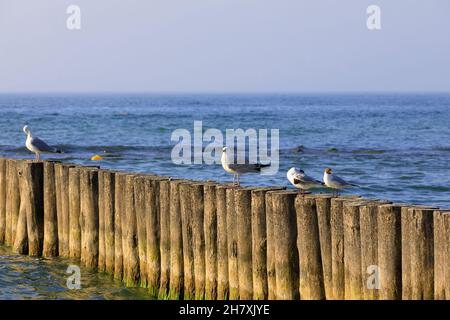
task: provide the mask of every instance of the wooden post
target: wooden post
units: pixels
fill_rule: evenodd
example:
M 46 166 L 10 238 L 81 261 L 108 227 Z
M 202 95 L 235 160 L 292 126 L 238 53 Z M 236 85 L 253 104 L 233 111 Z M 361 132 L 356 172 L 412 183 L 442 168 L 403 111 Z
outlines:
M 57 187 L 56 192 L 60 194 L 57 197 L 57 201 L 59 201 L 59 206 L 57 203 L 58 217 L 59 251 L 59 255 L 65 257 L 69 257 L 69 232 L 70 234 L 69 222 L 69 169 L 72 165 L 58 163 L 55 164 L 56 184 Z
M 378 263 L 380 278 L 380 283 L 379 298 L 385 300 L 390 300 L 401 299 L 402 295 L 401 290 L 402 285 L 401 260 L 401 207 L 390 204 L 385 204 L 380 206 L 379 205 L 377 218 L 378 232 Z
M 146 213 L 147 252 L 147 274 L 148 278 L 147 282 L 150 293 L 156 297 L 158 293 L 160 285 L 161 264 L 160 263 L 160 216 L 159 197 L 160 191 L 159 186 L 160 180 L 147 176 L 145 179 L 145 191 Z
M 176 300 L 182 298 L 184 281 L 183 274 L 183 249 L 182 228 L 182 224 L 180 202 L 179 184 L 185 180 L 174 180 L 170 182 L 170 255 L 170 281 L 169 298 Z
M 192 203 L 190 187 L 190 183 L 183 183 L 179 185 L 180 201 L 180 205 L 182 221 L 183 254 L 184 286 L 184 300 L 190 300 L 194 299 L 195 295 L 194 268 L 194 251 L 193 247 L 194 243 L 193 237 L 192 216 Z
M 205 245 L 205 276 L 206 280 L 205 287 L 205 299 L 210 300 L 216 300 L 217 296 L 218 263 L 217 248 L 218 241 L 217 236 L 217 213 L 216 190 L 216 184 L 204 184 L 204 223 Z
M 27 163 L 21 163 L 18 172 L 20 193 L 21 191 L 22 195 L 19 212 L 19 217 L 17 223 L 15 240 L 13 246 L 13 251 L 19 254 L 28 254 L 28 246 L 27 223 L 27 211 L 29 210 L 29 206 L 28 201 L 33 199 L 24 198 L 29 195 L 30 191 L 30 187 L 31 183 L 25 179 L 30 177 L 24 177 L 24 170 L 28 170 L 24 167 Z
M 69 169 L 68 179 L 69 183 L 68 189 L 69 195 L 69 224 L 70 228 L 69 235 L 69 254 L 70 258 L 79 260 L 81 257 L 81 237 L 80 214 L 80 167 L 73 167 Z
M 115 229 L 114 236 L 114 278 L 122 281 L 123 275 L 123 255 L 122 232 L 122 218 L 124 213 L 125 207 L 124 195 L 125 191 L 125 174 L 120 172 L 116 172 L 115 174 L 114 213 L 114 225 Z
M 46 257 L 54 257 L 58 256 L 58 235 L 57 212 L 56 195 L 54 162 L 45 161 L 44 164 L 44 224 L 44 233 L 43 256 Z
M 433 209 L 411 208 L 410 207 L 409 212 L 411 214 L 410 229 L 410 238 L 411 272 L 411 298 L 414 300 L 429 300 L 434 298 L 434 270 L 433 266 L 434 260 L 433 255 L 434 251 L 433 244 Z
M 170 186 L 169 181 L 160 181 L 159 186 L 160 190 L 159 191 L 160 219 L 160 242 L 161 272 L 159 294 L 159 298 L 164 298 L 168 296 L 169 289 L 170 275 Z
M 275 249 L 274 227 L 273 214 L 273 200 L 272 202 L 273 191 L 268 191 L 265 196 L 266 220 L 266 229 L 267 235 L 266 239 L 267 253 L 267 272 L 268 294 L 268 300 L 276 300 L 276 286 Z
M 17 222 L 19 214 L 20 204 L 20 194 L 18 176 L 17 172 L 18 166 L 20 160 L 7 159 L 7 183 L 6 206 L 6 217 L 5 244 L 8 246 L 12 246 L 14 243 L 16 231 Z
M 251 197 L 251 211 L 252 233 L 252 248 L 253 292 L 253 300 L 264 300 L 268 299 L 267 259 L 267 239 L 266 216 L 266 208 L 265 195 L 268 190 L 259 188 L 259 189 L 252 190 Z
M 229 282 L 229 299 L 234 300 L 239 299 L 239 276 L 238 261 L 238 257 L 237 218 L 235 206 L 235 196 L 234 191 L 235 187 L 230 187 L 226 189 L 226 206 L 227 214 L 226 219 L 228 228 L 227 231 L 228 258 Z
M 191 186 L 192 220 L 192 226 L 194 245 L 194 270 L 195 292 L 195 300 L 203 300 L 205 296 L 205 277 L 206 273 L 205 268 L 205 248 L 204 225 L 204 183 L 193 183 Z
M 81 254 L 81 262 L 86 266 L 95 269 L 98 265 L 98 220 L 99 216 L 98 209 L 98 171 L 90 168 L 82 168 L 80 171 L 80 197 L 81 237 L 82 241 Z
M 6 222 L 6 191 L 7 179 L 6 175 L 7 159 L 3 158 L 0 158 L 0 244 L 4 244 L 5 240 Z
M 297 245 L 299 253 L 300 281 L 300 296 L 302 300 L 321 300 L 325 299 L 324 280 L 323 275 L 321 254 L 320 245 L 319 227 L 315 200 L 313 196 L 298 195 L 295 200 L 296 213 L 297 217 Z
M 217 270 L 218 274 L 217 279 L 217 299 L 224 300 L 228 298 L 229 294 L 228 271 L 228 254 L 227 235 L 227 231 L 228 227 L 226 217 L 227 213 L 226 200 L 226 186 L 218 185 L 216 188 L 217 219 Z
M 348 197 L 331 198 L 331 237 L 332 271 L 332 287 L 333 299 L 339 300 L 343 300 L 345 296 L 345 287 L 344 256 L 344 235 L 343 212 L 343 203 L 358 198 L 355 196 L 346 196 Z
M 108 171 L 103 171 L 103 190 L 104 198 L 103 196 L 104 206 L 104 215 L 105 231 L 105 271 L 112 275 L 114 274 L 115 254 L 115 187 L 115 173 Z
M 273 230 L 274 239 L 276 243 L 275 248 L 275 254 L 276 298 L 280 300 L 296 300 L 300 298 L 299 289 L 299 257 L 297 245 L 297 229 L 295 203 L 296 192 L 280 191 L 271 193 L 272 200 Z
M 43 162 L 24 161 L 21 164 L 20 184 L 21 190 L 21 215 L 25 212 L 26 220 L 26 226 L 28 242 L 28 254 L 31 256 L 42 256 L 44 233 L 44 215 L 43 192 Z
M 147 287 L 148 276 L 147 245 L 146 214 L 145 187 L 145 176 L 136 176 L 134 179 L 134 187 L 135 207 L 137 227 L 138 257 L 140 276 L 140 285 L 145 288 Z
M 134 175 L 127 174 L 125 178 L 125 210 L 122 216 L 122 234 L 123 252 L 124 274 L 124 281 L 127 286 L 136 286 L 139 282 L 140 275 L 139 270 L 138 244 L 137 241 L 137 224 L 134 200 Z
M 99 246 L 98 269 L 99 272 L 105 272 L 105 228 L 104 205 L 105 207 L 104 200 L 104 189 L 103 174 L 103 170 L 98 170 L 98 197 L 99 219 Z
M 445 213 L 443 217 L 444 229 L 444 236 L 445 240 L 444 242 L 445 246 L 444 247 L 444 264 L 445 268 L 444 272 L 445 284 L 445 298 L 446 300 L 450 300 L 450 213 Z
M 245 188 L 235 189 L 234 198 L 235 196 L 235 204 L 237 228 L 237 239 L 238 265 L 239 271 L 238 275 L 239 283 L 239 298 L 243 300 L 251 300 L 253 297 L 253 281 L 252 258 L 252 226 L 251 215 L 252 211 L 251 204 L 251 189 Z
M 344 251 L 345 293 L 345 300 L 358 300 L 363 298 L 362 289 L 361 258 L 360 220 L 359 207 L 364 203 L 357 201 L 353 202 L 345 202 L 343 207 L 344 239 Z
M 318 223 L 320 242 L 320 246 L 322 266 L 324 285 L 325 295 L 325 299 L 329 300 L 333 298 L 332 273 L 332 258 L 331 225 L 331 204 L 332 194 L 322 194 L 320 195 L 315 195 L 317 217 Z
M 411 281 L 411 264 L 410 245 L 409 241 L 410 235 L 410 223 L 412 212 L 410 214 L 408 206 L 402 204 L 401 213 L 401 231 L 402 245 L 402 300 L 410 300 L 412 296 Z
M 378 226 L 377 222 L 378 208 L 378 202 L 364 204 L 360 208 L 360 225 L 361 247 L 361 264 L 362 286 L 362 292 L 364 300 L 378 300 L 379 279 L 377 271 L 379 266 L 378 261 Z
M 445 258 L 445 253 L 447 244 L 450 240 L 450 237 L 446 237 L 445 230 L 445 225 L 444 216 L 450 212 L 445 210 L 435 210 L 433 214 L 434 216 L 434 300 L 446 300 L 445 285 L 446 284 L 445 277 L 445 271 L 446 267 Z M 447 298 L 450 299 L 450 296 Z

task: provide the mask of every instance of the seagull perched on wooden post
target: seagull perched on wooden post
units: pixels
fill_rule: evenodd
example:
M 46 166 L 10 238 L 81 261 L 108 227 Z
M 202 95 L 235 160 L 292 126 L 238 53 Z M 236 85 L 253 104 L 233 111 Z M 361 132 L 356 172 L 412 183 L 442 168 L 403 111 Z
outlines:
M 26 142 L 25 144 L 28 150 L 29 150 L 34 153 L 35 153 L 36 157 L 35 160 L 38 161 L 40 160 L 40 154 L 43 153 L 60 153 L 62 152 L 58 149 L 50 146 L 42 140 L 37 137 L 33 137 L 30 128 L 26 124 L 23 129 L 24 132 L 27 136 Z
M 232 160 L 231 164 L 228 160 L 226 151 L 228 147 L 223 147 L 222 151 L 223 151 L 222 155 L 221 160 L 222 165 L 225 171 L 233 174 L 233 184 L 239 186 L 240 184 L 240 176 L 241 174 L 250 173 L 256 173 L 261 172 L 261 169 L 265 167 L 269 167 L 271 165 L 255 164 L 234 164 Z
M 352 187 L 359 187 L 358 185 L 350 183 L 337 176 L 333 174 L 333 172 L 331 168 L 326 168 L 324 172 L 324 176 L 323 179 L 326 186 L 333 189 L 333 194 L 338 195 L 339 195 L 339 189 L 342 189 Z
M 301 193 L 304 193 L 306 189 L 307 190 L 314 188 L 319 188 L 324 186 L 324 183 L 309 176 L 305 174 L 305 172 L 299 168 L 293 167 L 287 173 L 287 177 L 289 181 L 292 185 L 301 190 Z

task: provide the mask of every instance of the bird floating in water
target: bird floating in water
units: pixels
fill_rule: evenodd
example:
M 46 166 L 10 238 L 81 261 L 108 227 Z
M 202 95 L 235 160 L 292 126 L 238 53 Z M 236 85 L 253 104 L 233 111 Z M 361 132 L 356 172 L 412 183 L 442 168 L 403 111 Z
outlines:
M 26 142 L 25 144 L 28 150 L 32 151 L 31 152 L 35 153 L 36 157 L 35 160 L 38 161 L 40 160 L 40 154 L 43 153 L 61 153 L 61 150 L 58 149 L 50 146 L 45 142 L 37 137 L 33 137 L 30 128 L 26 124 L 23 129 L 24 132 L 27 136 Z
M 324 172 L 324 176 L 323 179 L 326 186 L 334 190 L 332 194 L 339 195 L 339 190 L 341 189 L 353 187 L 359 187 L 358 185 L 350 183 L 337 176 L 333 174 L 333 172 L 331 168 L 326 168 Z
M 223 151 L 221 159 L 222 166 L 226 172 L 233 174 L 233 184 L 239 186 L 240 184 L 240 176 L 241 174 L 250 173 L 257 173 L 261 172 L 261 169 L 265 167 L 269 167 L 271 165 L 255 164 L 238 164 L 230 163 L 228 160 L 226 151 L 228 147 L 223 147 L 222 151 Z
M 299 168 L 293 167 L 287 172 L 287 178 L 292 185 L 301 190 L 301 193 L 303 193 L 307 190 L 324 186 L 324 183 L 309 176 L 305 174 L 305 172 Z

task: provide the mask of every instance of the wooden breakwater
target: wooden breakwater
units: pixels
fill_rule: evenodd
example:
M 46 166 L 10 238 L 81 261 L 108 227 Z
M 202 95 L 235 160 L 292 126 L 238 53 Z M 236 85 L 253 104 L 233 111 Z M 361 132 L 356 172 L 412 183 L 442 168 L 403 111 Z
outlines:
M 174 179 L 148 174 L 134 174 L 64 163 L 6 159 L 0 158 L 0 243 L 12 247 L 15 252 L 34 256 L 71 258 L 83 265 L 109 274 L 129 286 L 144 286 L 159 298 L 182 299 L 450 299 L 450 213 L 436 208 L 365 199 L 355 196 L 333 197 L 327 194 L 303 195 L 281 188 L 246 188 L 207 182 Z

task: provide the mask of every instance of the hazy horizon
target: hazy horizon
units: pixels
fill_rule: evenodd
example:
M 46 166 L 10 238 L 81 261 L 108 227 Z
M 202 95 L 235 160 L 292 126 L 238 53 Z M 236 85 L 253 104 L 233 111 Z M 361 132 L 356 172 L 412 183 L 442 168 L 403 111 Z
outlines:
M 161 0 L 142 1 L 98 0 L 94 2 L 86 0 L 39 0 L 0 0 L 0 93 L 87 94 L 95 93 L 106 94 L 118 93 L 143 94 L 270 94 L 373 93 L 446 93 L 450 92 L 450 21 L 447 16 L 450 8 L 450 2 L 443 0 L 401 0 L 394 2 L 386 0 L 351 0 L 341 3 L 331 0 L 323 0 L 318 3 L 294 0 L 270 1 L 263 3 L 257 0 L 173 0 L 169 2 Z M 69 5 L 78 5 L 81 10 L 81 30 L 68 30 L 66 26 L 67 15 L 66 10 Z M 381 30 L 367 30 L 367 7 L 374 4 L 381 8 Z

